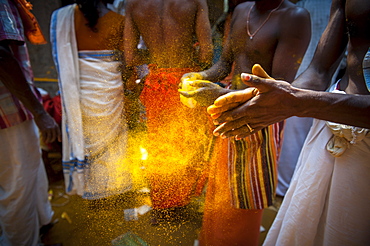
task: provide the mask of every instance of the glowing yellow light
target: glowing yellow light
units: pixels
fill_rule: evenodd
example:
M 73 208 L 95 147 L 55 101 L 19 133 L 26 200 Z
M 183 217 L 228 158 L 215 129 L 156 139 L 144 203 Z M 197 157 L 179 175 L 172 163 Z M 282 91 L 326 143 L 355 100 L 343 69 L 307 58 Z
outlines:
M 148 153 L 146 149 L 141 146 L 140 145 L 141 160 L 147 160 L 148 158 Z

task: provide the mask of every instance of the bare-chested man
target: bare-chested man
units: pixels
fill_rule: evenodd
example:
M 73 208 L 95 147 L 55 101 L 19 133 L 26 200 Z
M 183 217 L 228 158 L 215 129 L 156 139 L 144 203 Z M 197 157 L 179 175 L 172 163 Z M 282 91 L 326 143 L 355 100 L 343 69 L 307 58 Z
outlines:
M 275 193 L 276 177 L 276 167 L 279 150 L 279 124 L 275 124 L 257 132 L 252 136 L 239 141 L 218 139 L 221 144 L 217 146 L 216 152 L 220 153 L 217 165 L 214 169 L 215 173 L 209 176 L 215 179 L 210 178 L 207 189 L 207 194 L 203 224 L 200 240 L 200 245 L 258 245 L 262 213 L 262 209 L 272 205 Z M 233 70 L 232 85 L 231 89 L 215 89 L 211 84 L 193 83 L 194 86 L 206 86 L 194 92 L 181 93 L 186 96 L 192 96 L 205 106 L 213 103 L 216 94 L 223 94 L 233 90 L 240 90 L 246 87 L 239 75 L 244 71 L 251 71 L 254 64 L 261 64 L 273 77 L 284 78 L 288 81 L 293 81 L 310 39 L 310 19 L 307 11 L 286 0 L 261 0 L 253 2 L 248 1 L 237 6 L 233 14 L 230 30 L 221 58 L 216 64 L 206 71 L 184 75 L 183 78 L 209 80 L 215 82 L 224 78 Z
M 370 35 L 369 31 L 370 21 L 370 2 L 359 0 L 333 0 L 329 23 L 321 38 L 311 64 L 305 72 L 294 81 L 291 85 L 282 81 L 272 81 L 244 74 L 245 83 L 258 89 L 258 95 L 235 109 L 222 113 L 228 106 L 221 102 L 232 101 L 230 95 L 217 99 L 216 104 L 221 107 L 213 107 L 211 113 L 223 114 L 216 119 L 220 123 L 224 123 L 214 133 L 229 137 L 237 135 L 241 137 L 251 134 L 242 127 L 247 123 L 256 130 L 291 116 L 312 117 L 321 120 L 315 120 L 299 158 L 293 179 L 274 223 L 267 236 L 265 245 L 370 245 L 369 231 L 370 225 L 370 198 L 367 194 L 370 189 L 370 167 L 369 163 L 370 145 L 369 129 L 370 125 L 370 83 L 365 78 L 362 65 L 365 58 L 369 59 Z M 347 47 L 348 51 L 346 72 L 342 79 L 332 90 L 339 93 L 315 91 L 326 89 L 330 81 L 335 63 Z M 247 93 L 244 98 L 253 96 Z M 342 124 L 330 123 L 337 122 Z
M 146 171 L 151 191 L 152 206 L 154 211 L 185 206 L 189 203 L 191 196 L 200 191 L 204 182 L 200 181 L 207 162 L 206 152 L 210 138 L 206 130 L 211 130 L 211 124 L 204 109 L 194 109 L 188 108 L 181 103 L 177 90 L 181 76 L 185 73 L 199 70 L 210 66 L 213 58 L 213 50 L 207 4 L 206 0 L 128 0 L 126 7 L 125 36 L 126 61 L 128 66 L 131 67 L 140 62 L 140 55 L 136 48 L 140 37 L 142 37 L 147 47 L 149 55 L 149 75 L 144 79 L 145 83 L 140 98 L 146 109 L 149 142 L 147 147 L 149 154 Z M 180 136 L 178 132 L 185 132 Z
M 126 7 L 126 29 L 125 34 L 126 42 L 125 46 L 134 52 L 127 52 L 126 59 L 129 67 L 133 65 L 137 56 L 135 47 L 139 40 L 139 36 L 141 35 L 149 51 L 150 62 L 160 68 L 193 68 L 201 66 L 210 66 L 212 61 L 213 53 L 211 39 L 210 25 L 208 17 L 208 8 L 205 0 L 188 1 L 173 0 L 169 1 L 159 0 L 152 0 L 148 1 L 138 0 L 128 0 Z M 197 40 L 199 45 L 199 53 L 195 47 L 195 40 Z

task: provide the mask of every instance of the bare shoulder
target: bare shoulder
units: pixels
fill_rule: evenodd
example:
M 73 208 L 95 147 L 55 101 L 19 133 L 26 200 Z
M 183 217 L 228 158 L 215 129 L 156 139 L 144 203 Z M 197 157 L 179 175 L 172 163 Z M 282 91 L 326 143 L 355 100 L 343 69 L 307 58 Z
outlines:
M 247 2 L 240 3 L 236 6 L 234 10 L 233 15 L 239 15 L 237 14 L 242 13 L 244 12 L 250 8 L 252 6 L 253 2 L 251 2 L 247 1 Z
M 252 7 L 253 3 L 248 1 L 247 2 L 239 3 L 235 8 L 232 15 L 232 26 L 237 25 L 239 25 L 240 22 L 244 22 L 243 19 L 245 18 L 246 14 L 251 7 Z
M 128 7 L 133 5 L 142 3 L 144 1 L 140 0 L 126 0 L 125 5 L 125 7 Z
M 280 10 L 281 11 L 285 14 L 281 15 L 285 22 L 286 21 L 310 21 L 310 15 L 308 11 L 304 8 L 296 5 L 288 1 L 285 1 Z
M 297 39 L 302 40 L 309 40 L 311 33 L 311 20 L 309 12 L 305 8 L 297 6 L 289 1 L 285 0 L 284 3 L 278 11 L 276 11 L 278 17 L 280 37 L 285 40 L 291 40 L 292 42 Z

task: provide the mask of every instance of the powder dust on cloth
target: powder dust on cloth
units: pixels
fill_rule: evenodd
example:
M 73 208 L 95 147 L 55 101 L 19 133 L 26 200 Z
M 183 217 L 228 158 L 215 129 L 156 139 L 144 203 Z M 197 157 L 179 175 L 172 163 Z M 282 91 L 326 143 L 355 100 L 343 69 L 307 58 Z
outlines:
M 272 205 L 275 195 L 275 190 L 277 182 L 277 163 L 281 136 L 280 123 L 276 123 L 240 140 L 228 139 L 217 139 L 214 158 L 211 162 L 213 166 L 210 169 L 207 188 L 206 199 L 201 232 L 199 241 L 201 245 L 212 245 L 216 246 L 229 245 L 258 245 L 259 241 L 260 228 L 262 217 L 262 209 Z
M 150 72 L 146 79 L 144 88 L 140 98 L 146 109 L 147 124 L 148 130 L 148 144 L 147 148 L 149 155 L 146 165 L 147 177 L 150 185 L 151 193 L 152 205 L 154 209 L 163 209 L 183 206 L 187 205 L 192 197 L 200 194 L 205 183 L 210 155 L 212 151 L 212 131 L 213 125 L 207 113 L 205 108 L 200 107 L 192 108 L 188 108 L 181 103 L 178 91 L 178 85 L 183 74 L 197 70 L 194 68 L 159 68 L 154 65 L 149 65 Z
M 118 68 L 121 63 L 117 57 L 121 57 L 119 52 L 111 50 L 77 50 L 77 46 L 74 20 L 76 5 L 74 4 L 59 9 L 53 13 L 51 24 L 51 38 L 53 46 L 53 54 L 59 75 L 59 85 L 61 94 L 63 114 L 62 124 L 63 138 L 63 168 L 67 194 L 80 194 L 83 198 L 96 199 L 122 193 L 132 188 L 132 179 L 129 165 L 126 159 L 128 134 L 124 111 L 123 83 Z M 116 22 L 118 14 L 111 12 L 103 16 L 105 23 L 111 21 L 112 25 Z

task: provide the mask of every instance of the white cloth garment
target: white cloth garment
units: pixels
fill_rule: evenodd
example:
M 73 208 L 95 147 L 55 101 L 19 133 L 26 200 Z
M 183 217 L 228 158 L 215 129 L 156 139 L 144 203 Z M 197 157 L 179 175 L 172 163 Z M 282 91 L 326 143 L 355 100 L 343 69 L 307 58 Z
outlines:
M 53 48 L 53 56 L 58 69 L 60 90 L 62 101 L 63 160 L 66 190 L 68 194 L 77 194 L 89 199 L 95 199 L 121 193 L 131 189 L 132 183 L 129 166 L 126 159 L 127 143 L 127 126 L 124 114 L 123 85 L 118 67 L 120 63 L 117 59 L 117 52 L 107 50 L 99 51 L 77 51 L 74 27 L 74 11 L 75 5 L 69 5 L 54 12 L 52 16 L 51 31 L 51 37 Z
M 327 126 L 325 121 L 314 120 L 314 124 L 307 138 L 298 162 L 297 170 L 273 224 L 269 231 L 264 243 L 265 246 L 292 246 L 296 245 L 303 246 L 318 246 L 322 245 L 329 246 L 346 245 L 350 246 L 359 245 L 370 245 L 370 236 L 369 232 L 370 224 L 370 198 L 369 194 L 370 186 L 370 135 L 353 145 L 352 145 L 339 157 L 335 157 L 326 150 L 326 144 L 333 135 L 331 131 Z
M 0 222 L 3 229 L 0 239 L 0 245 L 9 246 L 9 245 L 20 246 L 34 246 L 38 245 L 39 233 L 39 228 L 43 225 L 50 223 L 54 213 L 48 199 L 48 181 L 41 155 L 41 151 L 39 143 L 39 132 L 36 125 L 32 119 L 12 127 L 0 130 Z
M 313 125 L 307 137 L 298 161 L 296 170 L 282 204 L 264 242 L 264 246 L 319 246 L 323 245 L 328 246 L 361 246 L 370 245 L 370 236 L 369 232 L 370 224 L 370 198 L 369 194 L 370 186 L 370 136 L 368 129 L 348 126 L 338 124 L 334 127 L 329 128 L 326 121 L 314 119 Z M 335 157 L 330 149 L 326 147 L 331 145 L 333 133 L 339 138 L 349 143 L 339 157 Z

